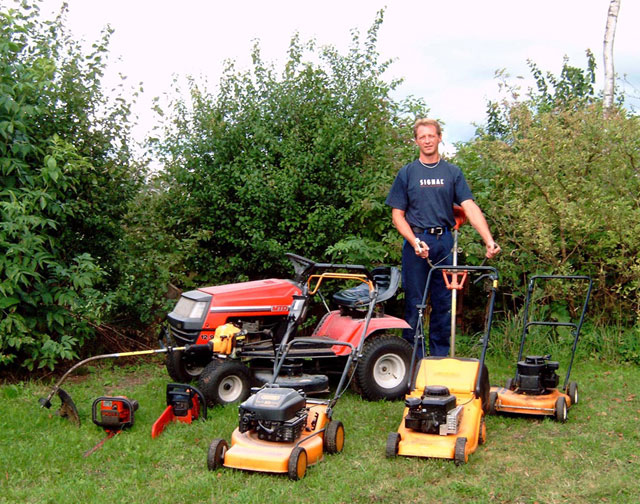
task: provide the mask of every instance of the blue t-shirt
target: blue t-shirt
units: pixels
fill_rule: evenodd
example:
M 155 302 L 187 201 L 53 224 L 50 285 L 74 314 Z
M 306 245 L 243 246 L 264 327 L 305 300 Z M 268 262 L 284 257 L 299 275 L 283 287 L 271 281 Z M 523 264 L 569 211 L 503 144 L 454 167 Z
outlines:
M 460 205 L 464 200 L 473 199 L 473 195 L 460 168 L 441 159 L 437 166 L 431 168 L 425 167 L 418 159 L 400 168 L 385 202 L 388 206 L 405 211 L 405 218 L 410 225 L 425 228 L 441 226 L 449 228 L 453 227 L 455 223 L 453 208 L 454 203 Z

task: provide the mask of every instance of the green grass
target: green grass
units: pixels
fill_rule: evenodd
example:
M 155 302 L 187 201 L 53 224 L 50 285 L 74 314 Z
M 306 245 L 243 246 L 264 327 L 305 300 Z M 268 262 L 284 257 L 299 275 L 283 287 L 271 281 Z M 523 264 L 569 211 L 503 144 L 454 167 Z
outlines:
M 79 429 L 53 413 L 59 402 L 56 397 L 53 410 L 40 409 L 38 398 L 48 394 L 52 383 L 23 383 L 0 386 L 0 503 L 33 503 L 102 502 L 115 503 L 248 503 L 471 502 L 546 503 L 569 502 L 637 502 L 640 467 L 638 424 L 640 415 L 640 369 L 635 366 L 615 366 L 584 360 L 576 363 L 572 377 L 580 384 L 580 403 L 570 410 L 568 423 L 562 425 L 550 419 L 492 416 L 487 418 L 487 442 L 469 457 L 468 464 L 458 467 L 451 461 L 408 458 L 385 459 L 384 452 L 388 433 L 397 429 L 402 416 L 403 402 L 368 403 L 349 391 L 336 406 L 334 417 L 345 423 L 346 443 L 343 453 L 326 457 L 320 464 L 310 467 L 304 480 L 293 482 L 282 476 L 229 470 L 207 471 L 206 463 L 207 448 L 212 438 L 223 437 L 228 440 L 237 422 L 237 407 L 218 407 L 209 411 L 209 420 L 188 425 L 172 423 L 157 440 L 150 437 L 151 425 L 166 407 L 165 388 L 169 378 L 157 358 L 150 363 L 124 367 L 93 367 L 88 374 L 72 377 L 64 386 L 79 408 L 82 424 Z M 91 403 L 97 396 L 125 395 L 140 402 L 134 427 L 107 441 L 102 448 L 87 458 L 82 455 L 106 434 L 91 422 Z M 488 361 L 492 384 L 502 384 L 513 372 L 513 364 L 504 361 Z

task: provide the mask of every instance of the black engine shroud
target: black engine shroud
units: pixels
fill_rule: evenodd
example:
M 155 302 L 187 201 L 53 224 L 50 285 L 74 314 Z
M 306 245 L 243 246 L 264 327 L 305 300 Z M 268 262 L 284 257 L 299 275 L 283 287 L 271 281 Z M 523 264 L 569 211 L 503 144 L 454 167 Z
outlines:
M 440 425 L 446 425 L 449 412 L 456 407 L 456 397 L 450 394 L 449 389 L 444 386 L 426 386 L 423 394 L 420 398 L 414 397 L 410 397 L 405 400 L 405 404 L 409 409 L 405 419 L 405 427 L 415 431 L 432 434 L 440 434 Z
M 526 394 L 535 395 L 539 395 L 550 389 L 557 388 L 560 379 L 556 373 L 559 367 L 559 363 L 548 359 L 552 356 L 548 355 L 546 356 L 526 356 L 524 361 L 517 362 L 517 371 L 515 381 L 515 385 L 518 391 Z
M 301 393 L 291 388 L 266 388 L 258 391 L 241 404 L 239 410 L 239 429 L 241 433 L 253 430 L 257 432 L 259 439 L 278 442 L 292 442 L 299 438 L 307 422 L 308 413 L 305 396 Z

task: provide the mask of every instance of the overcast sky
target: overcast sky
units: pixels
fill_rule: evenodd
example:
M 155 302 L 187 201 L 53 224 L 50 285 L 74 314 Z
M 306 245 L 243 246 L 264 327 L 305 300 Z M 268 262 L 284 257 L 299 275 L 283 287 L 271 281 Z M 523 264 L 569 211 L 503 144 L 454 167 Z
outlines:
M 211 92 L 218 82 L 225 60 L 235 60 L 238 68 L 249 67 L 252 44 L 259 39 L 264 61 L 278 64 L 285 60 L 291 36 L 298 31 L 302 40 L 315 39 L 319 45 L 333 45 L 345 53 L 351 41 L 351 29 L 358 29 L 363 39 L 380 9 L 386 6 L 384 21 L 379 34 L 378 49 L 383 59 L 395 58 L 387 77 L 404 77 L 399 93 L 423 98 L 431 110 L 431 115 L 445 122 L 444 144 L 469 140 L 475 131 L 473 124 L 484 123 L 487 100 L 499 96 L 495 70 L 504 69 L 513 76 L 531 77 L 526 62 L 531 59 L 544 71 L 559 73 L 565 54 L 573 66 L 586 67 L 585 49 L 592 49 L 598 65 L 598 89 L 603 88 L 603 43 L 609 0 L 421 0 L 326 0 L 319 2 L 284 0 L 247 0 L 236 2 L 209 0 L 67 0 L 69 7 L 68 26 L 76 37 L 93 42 L 107 23 L 115 30 L 110 48 L 111 62 L 106 79 L 123 73 L 131 84 L 144 82 L 144 93 L 137 108 L 141 123 L 136 134 L 141 137 L 157 123 L 150 110 L 152 97 L 172 92 L 173 76 L 207 76 Z M 637 97 L 640 93 L 639 37 L 640 5 L 639 0 L 621 0 L 614 50 L 615 71 L 621 76 L 626 75 L 635 88 L 627 89 Z M 62 0 L 45 0 L 41 13 L 48 14 L 58 10 Z M 638 109 L 640 102 L 637 98 L 629 102 Z

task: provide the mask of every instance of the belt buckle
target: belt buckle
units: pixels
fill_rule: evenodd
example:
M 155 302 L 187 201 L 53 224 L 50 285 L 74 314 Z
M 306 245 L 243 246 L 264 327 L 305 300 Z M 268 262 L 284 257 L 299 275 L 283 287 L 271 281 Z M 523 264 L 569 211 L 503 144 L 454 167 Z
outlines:
M 430 233 L 435 235 L 437 236 L 441 236 L 444 232 L 444 228 L 440 227 L 432 227 L 434 228 L 430 228 Z

